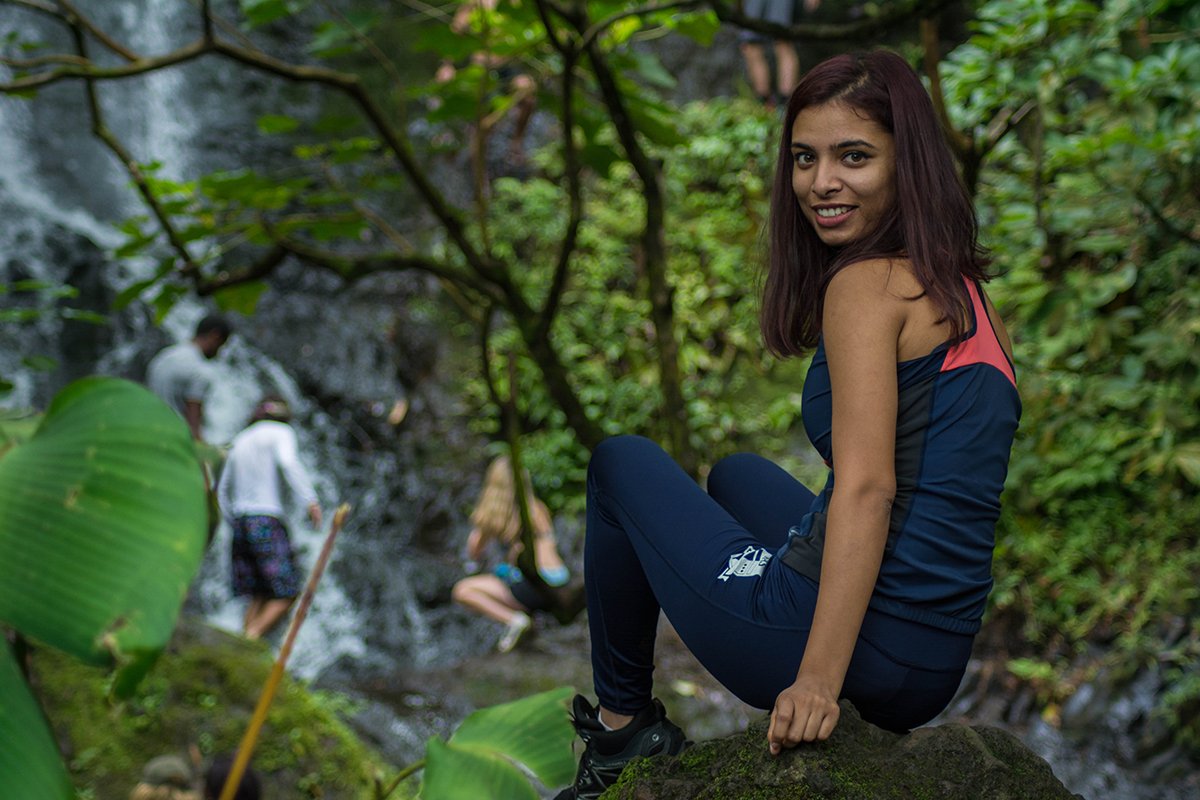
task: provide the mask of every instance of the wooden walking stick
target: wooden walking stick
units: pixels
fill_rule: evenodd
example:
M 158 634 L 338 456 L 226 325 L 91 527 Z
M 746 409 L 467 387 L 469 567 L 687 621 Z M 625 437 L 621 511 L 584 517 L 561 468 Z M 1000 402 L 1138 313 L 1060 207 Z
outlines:
M 348 504 L 341 504 L 333 516 L 331 527 L 313 570 L 307 581 L 295 613 L 290 622 L 282 645 L 249 724 L 237 751 L 233 765 L 219 796 L 219 800 L 232 800 L 248 765 L 267 713 L 280 683 L 297 634 L 306 616 L 319 581 L 329 560 L 334 542 L 343 525 L 350 508 Z

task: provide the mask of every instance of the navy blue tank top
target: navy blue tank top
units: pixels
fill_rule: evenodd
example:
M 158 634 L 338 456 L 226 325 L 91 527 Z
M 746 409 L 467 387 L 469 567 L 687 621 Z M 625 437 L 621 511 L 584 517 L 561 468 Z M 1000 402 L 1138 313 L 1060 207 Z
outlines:
M 892 511 L 885 553 L 870 605 L 881 611 L 957 633 L 977 633 L 992 583 L 991 568 L 995 528 L 1013 439 L 1021 412 L 1013 365 L 996 337 L 978 284 L 967 280 L 973 319 L 968 333 L 956 343 L 944 343 L 926 356 L 897 363 L 898 397 L 895 466 L 897 489 Z M 818 582 L 826 512 L 835 481 L 836 457 L 831 445 L 831 389 L 823 338 L 813 356 L 803 389 L 802 418 L 808 437 L 830 468 L 827 483 L 780 553 L 783 562 Z

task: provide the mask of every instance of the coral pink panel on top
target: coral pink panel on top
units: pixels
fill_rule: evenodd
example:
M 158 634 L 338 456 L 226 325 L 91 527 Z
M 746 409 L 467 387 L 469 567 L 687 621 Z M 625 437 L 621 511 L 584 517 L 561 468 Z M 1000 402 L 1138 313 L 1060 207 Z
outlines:
M 986 306 L 974 281 L 965 279 L 972 302 L 976 323 L 976 330 L 970 338 L 950 348 L 941 369 L 942 372 L 976 364 L 988 364 L 1002 372 L 1015 387 L 1015 376 L 1012 366 L 993 329 L 987 311 Z

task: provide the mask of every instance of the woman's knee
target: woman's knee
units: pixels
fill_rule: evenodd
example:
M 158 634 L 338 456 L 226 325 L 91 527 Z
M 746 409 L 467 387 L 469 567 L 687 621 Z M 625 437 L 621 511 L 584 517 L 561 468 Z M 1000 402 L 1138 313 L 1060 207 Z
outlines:
M 706 488 L 710 496 L 720 501 L 722 497 L 728 497 L 739 492 L 739 488 L 744 484 L 749 474 L 753 474 L 764 459 L 760 456 L 750 453 L 735 453 L 721 459 L 714 464 L 706 478 Z
M 477 594 L 477 590 L 475 576 L 465 578 L 461 579 L 454 584 L 451 591 L 451 597 L 453 601 L 461 605 L 469 605 L 473 595 Z
M 600 442 L 592 452 L 588 468 L 589 478 L 601 477 L 613 469 L 619 470 L 634 461 L 644 458 L 650 454 L 663 452 L 660 446 L 646 437 L 630 434 L 609 437 Z

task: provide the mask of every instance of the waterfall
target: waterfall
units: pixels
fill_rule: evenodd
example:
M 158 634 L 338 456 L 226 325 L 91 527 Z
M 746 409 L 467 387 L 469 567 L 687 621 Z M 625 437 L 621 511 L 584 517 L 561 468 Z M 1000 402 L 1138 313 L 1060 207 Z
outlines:
M 449 583 L 458 569 L 451 534 L 469 501 L 465 487 L 485 459 L 469 435 L 440 429 L 453 421 L 437 409 L 451 404 L 436 384 L 417 385 L 410 417 L 399 429 L 382 421 L 394 401 L 407 393 L 398 376 L 428 371 L 399 364 L 390 331 L 398 325 L 418 335 L 433 322 L 414 318 L 403 306 L 412 297 L 428 298 L 436 289 L 426 281 L 406 276 L 384 277 L 359 291 L 291 266 L 275 277 L 253 318 L 234 317 L 235 334 L 214 364 L 217 382 L 205 408 L 206 439 L 224 445 L 244 426 L 255 403 L 266 392 L 280 393 L 291 403 L 300 449 L 329 518 L 337 502 L 353 506 L 288 666 L 299 677 L 315 679 L 334 663 L 343 671 L 388 671 L 453 659 L 464 647 L 463 621 L 445 611 Z M 81 84 L 66 83 L 43 89 L 36 100 L 0 96 L 0 211 L 8 222 L 0 230 L 0 283 L 31 279 L 80 287 L 79 303 L 109 313 L 114 294 L 157 268 L 151 259 L 113 262 L 107 254 L 123 241 L 113 224 L 147 211 L 115 156 L 92 136 Z M 160 177 L 190 180 L 207 170 L 232 167 L 254 148 L 263 149 L 255 164 L 271 157 L 275 142 L 255 136 L 257 109 L 270 107 L 281 87 L 253 79 L 218 59 L 202 59 L 170 70 L 98 87 L 106 122 L 139 162 L 161 162 Z M 90 326 L 78 333 L 58 315 L 48 293 L 4 296 L 3 301 L 42 307 L 46 312 L 26 324 L 0 326 L 0 376 L 15 384 L 0 409 L 44 408 L 55 391 L 80 374 L 108 374 L 140 380 L 149 358 L 162 347 L 191 337 L 196 321 L 212 307 L 186 297 L 157 325 L 148 307 L 137 303 L 111 315 L 110 327 Z M 78 8 L 138 54 L 162 54 L 199 34 L 198 6 L 185 2 L 86 0 Z M 188 606 L 222 628 L 241 630 L 242 603 L 229 597 L 228 526 L 221 524 L 189 596 Z M 0 6 L 0 33 L 68 48 L 67 35 L 46 16 Z M 301 565 L 310 572 L 325 537 L 296 512 L 286 519 Z M 56 357 L 61 367 L 48 373 L 29 369 L 22 360 L 35 355 Z M 293 113 L 317 113 L 289 95 Z M 93 54 L 106 64 L 119 61 L 93 44 Z M 240 100 L 231 107 L 227 92 L 236 79 Z M 427 442 L 443 442 L 445 452 L 427 452 Z M 444 334 L 424 336 L 435 350 Z M 412 546 L 422 536 L 431 546 Z

